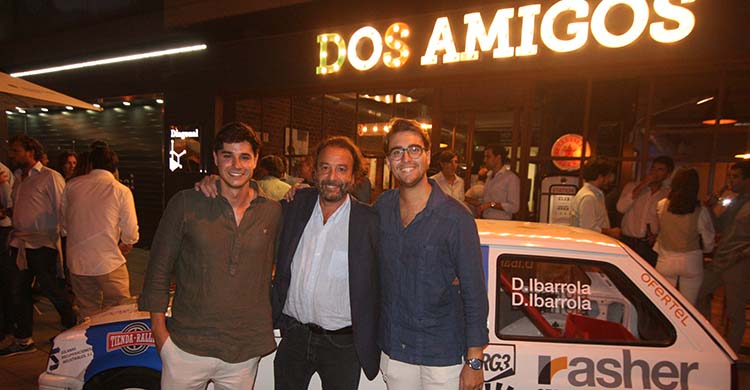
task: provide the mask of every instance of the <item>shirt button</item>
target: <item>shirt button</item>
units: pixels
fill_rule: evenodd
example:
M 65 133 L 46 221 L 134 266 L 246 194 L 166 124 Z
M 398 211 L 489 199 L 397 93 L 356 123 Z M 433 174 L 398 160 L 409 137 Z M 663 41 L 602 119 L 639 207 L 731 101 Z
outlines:
M 406 348 L 406 345 L 405 344 L 401 344 L 401 348 L 404 349 Z

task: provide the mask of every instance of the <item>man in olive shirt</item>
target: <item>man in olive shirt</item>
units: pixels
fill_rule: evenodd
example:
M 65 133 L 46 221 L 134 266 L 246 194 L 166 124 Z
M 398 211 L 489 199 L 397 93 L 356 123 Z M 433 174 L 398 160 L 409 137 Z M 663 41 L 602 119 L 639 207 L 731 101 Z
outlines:
M 275 347 L 272 329 L 270 298 L 269 294 L 275 242 L 281 219 L 281 208 L 279 204 L 263 197 L 255 184 L 250 181 L 257 162 L 260 142 L 253 129 L 243 123 L 230 123 L 222 128 L 216 136 L 214 158 L 221 179 L 218 183 L 219 197 L 210 198 L 192 190 L 181 191 L 171 199 L 162 217 L 153 242 L 142 295 L 139 300 L 140 310 L 150 312 L 154 337 L 163 363 L 161 389 L 203 389 L 212 380 L 217 388 L 232 389 L 252 389 L 260 357 L 271 352 Z M 165 319 L 169 298 L 170 278 L 174 272 L 176 289 L 169 325 Z

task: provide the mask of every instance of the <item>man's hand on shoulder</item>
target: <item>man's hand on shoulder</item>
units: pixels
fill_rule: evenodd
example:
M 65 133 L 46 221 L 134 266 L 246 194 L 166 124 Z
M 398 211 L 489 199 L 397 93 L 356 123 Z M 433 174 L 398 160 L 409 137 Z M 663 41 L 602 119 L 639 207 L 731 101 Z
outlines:
M 218 192 L 216 184 L 220 179 L 220 177 L 216 175 L 210 175 L 206 176 L 198 182 L 194 184 L 194 189 L 200 192 L 207 197 L 214 198 L 218 196 Z
M 293 201 L 296 193 L 299 189 L 306 188 L 310 188 L 310 186 L 306 184 L 298 183 L 296 183 L 286 192 L 282 199 L 288 201 L 286 202 L 290 202 Z

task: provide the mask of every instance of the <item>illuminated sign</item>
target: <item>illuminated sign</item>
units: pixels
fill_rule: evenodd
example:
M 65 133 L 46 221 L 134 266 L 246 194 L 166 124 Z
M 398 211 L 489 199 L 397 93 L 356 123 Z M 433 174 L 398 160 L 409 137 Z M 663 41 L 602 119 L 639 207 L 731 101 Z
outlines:
M 184 131 L 178 129 L 174 127 L 173 127 L 171 128 L 170 129 L 170 136 L 173 140 L 174 139 L 178 138 L 183 140 L 187 138 L 199 138 L 199 131 L 197 128 L 195 129 Z
M 374 27 L 366 26 L 355 31 L 349 39 L 348 47 L 343 37 L 336 33 L 330 33 L 318 35 L 317 40 L 320 45 L 320 63 L 316 70 L 316 74 L 328 74 L 340 71 L 347 58 L 351 66 L 360 71 L 365 71 L 373 68 L 381 59 L 388 68 L 399 68 L 407 62 L 411 52 L 405 40 L 410 36 L 410 29 L 407 24 L 398 22 L 391 25 L 387 28 L 384 39 Z M 369 41 L 373 49 L 368 58 L 361 58 L 358 49 L 361 43 L 365 40 Z M 333 63 L 329 63 L 329 50 L 331 46 L 335 47 L 336 59 Z M 386 49 L 382 48 L 385 43 Z
M 692 11 L 684 6 L 696 0 L 653 0 L 650 8 L 648 0 L 603 0 L 592 8 L 587 0 L 559 0 L 542 14 L 542 4 L 532 4 L 515 8 L 497 9 L 488 26 L 480 12 L 473 12 L 462 15 L 465 26 L 464 52 L 460 52 L 457 47 L 454 30 L 448 17 L 444 16 L 436 18 L 424 52 L 420 59 L 420 66 L 475 61 L 483 55 L 490 55 L 495 59 L 538 55 L 540 43 L 552 51 L 562 53 L 577 51 L 588 43 L 590 34 L 599 45 L 609 48 L 620 48 L 630 45 L 646 34 L 654 41 L 660 43 L 673 43 L 685 39 L 694 29 L 696 20 Z M 400 68 L 409 60 L 410 50 L 407 43 L 412 31 L 406 23 L 398 22 L 390 25 L 383 36 L 372 26 L 361 27 L 352 34 L 347 45 L 344 37 L 337 33 L 318 34 L 317 41 L 320 46 L 320 61 L 315 73 L 324 75 L 339 72 L 347 60 L 354 69 L 361 71 L 372 70 L 381 60 L 389 68 Z M 607 19 L 614 9 L 620 7 L 627 7 L 634 17 L 625 31 L 611 31 L 607 24 Z M 515 19 L 520 21 L 521 28 L 515 43 L 511 41 L 511 26 Z M 373 49 L 366 58 L 361 58 L 360 45 L 368 40 Z M 554 29 L 563 22 L 567 22 L 562 33 Z M 649 24 L 650 19 L 658 20 Z
M 194 140 L 200 138 L 199 129 L 197 128 L 190 128 L 182 131 L 178 126 L 170 126 L 170 139 L 169 162 L 169 169 L 173 172 L 179 169 L 183 169 L 183 160 L 193 158 L 194 160 L 199 158 L 200 151 L 199 141 Z M 191 150 L 189 143 L 194 143 L 193 150 Z
M 581 157 L 583 150 L 583 136 L 576 134 L 565 134 L 556 140 L 551 149 L 551 157 Z M 552 161 L 557 168 L 563 171 L 574 171 L 580 168 L 580 160 L 553 160 Z M 586 157 L 591 156 L 591 148 L 587 141 L 586 146 Z

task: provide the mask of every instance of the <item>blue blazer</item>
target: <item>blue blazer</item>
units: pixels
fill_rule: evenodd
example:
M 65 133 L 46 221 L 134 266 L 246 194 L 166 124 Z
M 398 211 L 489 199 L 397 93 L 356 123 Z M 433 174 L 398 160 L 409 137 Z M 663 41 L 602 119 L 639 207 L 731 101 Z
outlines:
M 377 375 L 379 368 L 380 350 L 377 344 L 377 334 L 379 323 L 380 300 L 379 257 L 379 220 L 377 212 L 369 206 L 351 197 L 348 245 L 349 285 L 352 325 L 355 348 L 364 373 L 371 380 Z M 283 333 L 287 326 L 288 317 L 282 314 L 289 288 L 291 277 L 291 264 L 306 225 L 313 212 L 318 196 L 317 189 L 307 188 L 296 191 L 294 202 L 282 201 L 283 213 L 283 225 L 278 243 L 277 261 L 272 293 L 272 304 L 274 324 Z

